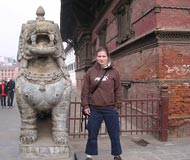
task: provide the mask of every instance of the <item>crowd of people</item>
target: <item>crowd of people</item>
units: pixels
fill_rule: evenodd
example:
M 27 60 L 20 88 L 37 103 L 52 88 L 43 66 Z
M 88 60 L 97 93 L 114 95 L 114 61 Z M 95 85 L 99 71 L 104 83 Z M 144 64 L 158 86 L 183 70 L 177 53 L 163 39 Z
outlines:
M 15 82 L 11 79 L 6 80 L 8 81 L 2 80 L 0 83 L 0 93 L 1 107 L 4 108 L 9 108 L 13 107 L 14 94 L 15 88 Z

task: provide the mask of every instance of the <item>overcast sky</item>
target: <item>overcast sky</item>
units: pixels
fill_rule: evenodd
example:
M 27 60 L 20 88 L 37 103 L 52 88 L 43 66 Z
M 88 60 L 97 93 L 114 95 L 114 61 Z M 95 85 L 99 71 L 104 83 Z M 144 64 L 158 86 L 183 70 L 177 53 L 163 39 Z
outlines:
M 18 42 L 22 24 L 26 23 L 29 20 L 35 20 L 36 18 L 36 11 L 39 6 L 43 7 L 45 11 L 45 19 L 47 20 L 51 20 L 58 24 L 60 27 L 60 0 L 1 0 L 0 3 L 0 56 L 8 57 L 12 57 L 16 59 L 17 52 L 18 48 Z

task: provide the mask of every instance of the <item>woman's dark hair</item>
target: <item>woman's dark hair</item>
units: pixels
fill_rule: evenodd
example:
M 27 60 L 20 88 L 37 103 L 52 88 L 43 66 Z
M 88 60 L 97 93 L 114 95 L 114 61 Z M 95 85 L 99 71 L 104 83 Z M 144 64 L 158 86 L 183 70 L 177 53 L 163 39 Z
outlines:
M 104 47 L 103 46 L 99 47 L 96 51 L 96 55 L 97 54 L 102 51 L 105 51 L 108 57 L 110 58 L 110 55 L 107 47 Z

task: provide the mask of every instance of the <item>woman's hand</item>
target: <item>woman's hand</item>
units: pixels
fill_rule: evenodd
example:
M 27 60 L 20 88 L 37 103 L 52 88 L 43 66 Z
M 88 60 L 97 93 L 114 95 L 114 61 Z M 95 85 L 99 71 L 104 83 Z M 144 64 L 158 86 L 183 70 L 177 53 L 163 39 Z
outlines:
M 84 109 L 85 114 L 86 114 L 90 116 L 90 112 L 91 114 L 90 109 L 89 107 Z

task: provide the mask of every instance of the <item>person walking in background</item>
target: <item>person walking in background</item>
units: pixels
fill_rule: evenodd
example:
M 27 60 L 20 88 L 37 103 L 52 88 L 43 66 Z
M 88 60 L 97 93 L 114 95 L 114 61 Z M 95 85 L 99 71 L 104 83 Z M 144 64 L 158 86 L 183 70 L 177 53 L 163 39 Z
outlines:
M 111 143 L 111 153 L 114 157 L 114 160 L 122 160 L 121 156 L 122 152 L 120 141 L 120 132 L 119 119 L 119 115 L 118 111 L 122 104 L 121 102 L 122 98 L 122 90 L 120 81 L 120 77 L 118 72 L 111 63 L 110 56 L 108 52 L 107 48 L 102 47 L 97 50 L 96 60 L 96 64 L 88 70 L 84 78 L 83 87 L 81 93 L 81 98 L 83 110 L 86 115 L 88 115 L 88 121 L 87 126 L 88 134 L 88 138 L 85 152 L 87 156 L 86 160 L 93 160 L 91 155 L 98 155 L 97 137 L 101 126 L 102 121 L 104 120 L 110 139 Z M 97 88 L 96 86 L 100 80 L 101 81 Z M 92 94 L 95 87 L 96 89 Z
M 15 83 L 12 79 L 8 79 L 7 87 L 8 91 L 8 96 L 7 100 L 8 108 L 13 106 L 14 94 L 15 87 Z
M 3 79 L 0 85 L 0 92 L 1 100 L 1 104 L 2 108 L 6 107 L 6 103 L 7 91 L 7 85 L 5 81 Z

